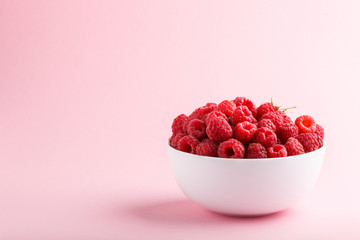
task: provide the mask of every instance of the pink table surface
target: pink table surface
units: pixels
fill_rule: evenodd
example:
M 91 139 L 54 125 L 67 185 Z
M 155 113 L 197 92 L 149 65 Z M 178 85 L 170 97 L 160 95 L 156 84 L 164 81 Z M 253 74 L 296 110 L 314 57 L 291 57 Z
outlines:
M 283 0 L 263 1 L 19 1 L 0 1 L 0 240 L 52 239 L 232 239 L 360 239 L 360 168 L 359 145 L 360 99 L 359 95 L 360 63 L 359 1 L 289 1 Z M 293 117 L 308 113 L 325 127 L 328 148 L 322 172 L 316 187 L 304 200 L 289 210 L 265 217 L 244 219 L 221 216 L 203 209 L 189 201 L 178 188 L 171 171 L 166 152 L 166 144 L 172 119 L 180 113 L 189 113 L 196 107 L 209 102 L 218 102 L 244 95 L 259 104 L 272 99 L 277 105 L 298 107 L 288 112 Z

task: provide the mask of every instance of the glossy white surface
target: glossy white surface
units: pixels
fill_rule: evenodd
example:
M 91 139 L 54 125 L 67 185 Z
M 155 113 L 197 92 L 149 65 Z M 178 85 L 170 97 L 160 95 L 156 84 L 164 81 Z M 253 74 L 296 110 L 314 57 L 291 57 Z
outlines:
M 326 145 L 321 148 L 312 152 L 300 155 L 282 158 L 254 159 L 234 159 L 207 157 L 191 154 L 179 151 L 168 146 L 168 154 L 175 177 L 180 187 L 187 197 L 196 203 L 210 210 L 227 215 L 252 216 L 259 215 L 264 215 L 280 211 L 288 208 L 294 205 L 310 191 L 314 185 L 319 175 L 324 157 Z

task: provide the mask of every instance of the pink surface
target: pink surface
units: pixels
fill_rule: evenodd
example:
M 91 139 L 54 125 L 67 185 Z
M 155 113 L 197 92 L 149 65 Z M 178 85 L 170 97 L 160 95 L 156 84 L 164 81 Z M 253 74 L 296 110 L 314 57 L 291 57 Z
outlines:
M 4 1 L 0 2 L 0 239 L 8 240 L 37 239 L 192 239 L 328 239 L 360 239 L 360 206 L 359 143 L 360 99 L 359 94 L 360 62 L 359 1 L 280 1 L 53 1 Z M 212 213 L 193 204 L 181 193 L 172 175 L 166 153 L 166 141 L 169 136 L 172 118 L 181 113 L 188 113 L 196 107 L 210 101 L 218 102 L 224 99 L 232 99 L 237 96 L 247 96 L 259 104 L 272 98 L 277 105 L 298 107 L 290 113 L 294 116 L 306 113 L 310 114 L 325 127 L 328 146 L 323 172 L 313 192 L 294 208 L 268 217 L 248 219 L 230 218 Z

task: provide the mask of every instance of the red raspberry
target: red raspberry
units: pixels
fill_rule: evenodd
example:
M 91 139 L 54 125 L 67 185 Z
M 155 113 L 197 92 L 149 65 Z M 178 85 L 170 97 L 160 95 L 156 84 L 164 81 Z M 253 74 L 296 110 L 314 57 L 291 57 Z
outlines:
M 231 126 L 230 125 L 224 118 L 220 117 L 212 117 L 206 129 L 206 132 L 209 138 L 213 140 L 218 142 L 225 141 L 231 138 L 233 134 L 233 131 Z
M 176 132 L 178 133 L 173 133 L 173 134 L 169 140 L 169 143 L 171 147 L 176 148 L 177 148 L 177 144 L 180 139 L 185 136 L 187 136 L 182 132 Z
M 247 149 L 246 154 L 246 158 L 267 158 L 267 152 L 264 146 L 263 146 L 259 143 L 250 143 Z
M 210 139 L 206 138 L 201 142 L 201 143 L 197 145 L 196 150 L 196 154 L 200 155 L 205 156 L 217 157 L 218 144 L 214 141 Z
M 274 145 L 277 141 L 277 137 L 275 133 L 269 129 L 265 127 L 261 127 L 263 128 L 258 128 L 257 132 L 255 134 L 254 139 L 253 137 L 254 142 L 260 143 L 262 145 L 266 148 L 268 148 Z
M 187 129 L 187 127 L 190 121 L 194 119 L 199 119 L 204 121 L 205 120 L 204 118 L 211 112 L 216 110 L 217 109 L 217 105 L 214 103 L 207 103 L 206 105 L 196 109 L 190 114 L 187 120 L 184 124 L 183 127 L 183 131 L 187 134 L 188 134 Z
M 266 127 L 273 131 L 274 133 L 276 129 L 276 128 L 273 122 L 269 119 L 263 119 L 259 121 L 258 124 L 258 128 L 265 127 Z
M 221 117 L 225 119 L 227 122 L 228 120 L 227 116 L 223 113 L 219 111 L 214 111 L 210 113 L 206 116 L 205 121 L 206 126 L 208 125 L 211 119 L 211 118 L 216 117 Z
M 298 127 L 293 123 L 285 123 L 278 129 L 278 133 L 277 135 L 280 139 L 282 143 L 286 143 L 288 139 L 288 138 L 297 136 L 299 132 Z
M 276 128 L 276 132 L 279 129 L 284 122 L 284 116 L 282 111 L 273 111 L 275 112 L 270 112 L 266 114 L 261 117 L 260 121 L 264 119 L 268 119 L 272 121 Z
M 261 105 L 257 108 L 257 118 L 259 119 L 264 115 L 270 112 L 273 112 L 278 110 L 278 107 L 276 107 L 270 102 L 266 102 L 268 103 L 265 103 Z
M 194 119 L 198 119 L 203 120 L 204 116 L 209 113 L 213 111 L 217 110 L 217 104 L 213 103 L 207 103 L 206 105 L 196 109 L 190 114 L 189 118 L 190 120 Z
M 218 110 L 222 112 L 228 116 L 231 117 L 236 107 L 236 105 L 233 101 L 225 100 L 221 102 L 218 106 Z
M 315 121 L 311 116 L 307 115 L 303 115 L 299 117 L 295 120 L 295 123 L 299 129 L 299 132 L 302 133 L 314 133 L 316 130 L 316 125 Z
M 250 142 L 257 131 L 257 127 L 253 124 L 249 122 L 243 122 L 237 124 L 234 130 L 234 134 L 235 138 L 244 144 Z
M 243 144 L 239 141 L 235 139 L 232 138 L 228 140 L 223 142 L 219 145 L 218 152 L 218 156 L 224 158 L 243 158 L 245 153 L 245 148 Z
M 187 126 L 187 130 L 188 134 L 198 139 L 202 139 L 206 137 L 206 127 L 204 121 L 198 119 L 194 119 L 190 121 Z
M 301 154 L 305 153 L 305 151 L 302 145 L 296 138 L 292 137 L 290 137 L 285 144 L 285 145 L 287 152 L 288 156 L 298 155 Z
M 256 119 L 254 119 L 250 110 L 245 106 L 240 106 L 235 109 L 231 118 L 231 122 L 233 126 L 236 126 L 238 123 L 246 121 L 251 122 L 256 122 Z
M 178 116 L 173 120 L 172 127 L 172 132 L 175 133 L 180 132 L 178 131 L 183 131 L 183 126 L 185 122 L 186 122 L 188 118 L 189 117 L 184 114 L 182 114 Z
M 252 113 L 252 114 L 255 118 L 257 114 L 257 110 L 255 105 L 251 100 L 244 97 L 238 97 L 233 100 L 233 101 L 236 105 L 237 106 L 244 106 L 248 107 L 248 108 Z
M 277 144 L 267 149 L 267 154 L 269 158 L 285 157 L 287 156 L 287 152 L 285 146 L 280 144 Z
M 290 117 L 283 111 L 279 111 L 280 113 L 283 117 L 283 123 L 292 123 L 293 124 L 294 123 Z
M 196 152 L 196 148 L 199 143 L 199 140 L 193 137 L 188 135 L 189 136 L 185 136 L 180 139 L 177 144 L 177 149 L 181 151 L 195 154 Z
M 301 143 L 304 148 L 305 152 L 310 152 L 319 149 L 323 144 L 322 140 L 321 139 L 317 134 L 313 133 L 302 133 L 295 137 Z
M 316 125 L 316 129 L 315 134 L 317 134 L 321 139 L 322 141 L 324 138 L 324 129 L 321 125 L 317 124 Z

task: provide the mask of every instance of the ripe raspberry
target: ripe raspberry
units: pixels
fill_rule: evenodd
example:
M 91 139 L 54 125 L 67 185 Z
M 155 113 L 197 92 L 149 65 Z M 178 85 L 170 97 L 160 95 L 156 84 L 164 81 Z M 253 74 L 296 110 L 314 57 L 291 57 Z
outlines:
M 204 139 L 202 138 L 206 137 L 206 127 L 204 121 L 198 119 L 194 119 L 190 121 L 187 126 L 187 130 L 188 134 L 198 139 Z
M 225 141 L 231 138 L 233 134 L 233 132 L 232 128 L 228 122 L 222 117 L 212 117 L 210 121 L 208 125 L 207 124 L 206 132 L 209 138 L 213 140 L 218 142 Z
M 315 121 L 311 116 L 307 115 L 303 115 L 297 118 L 296 117 L 295 123 L 299 129 L 299 132 L 302 133 L 314 133 L 316 130 L 316 125 Z
M 301 154 L 305 153 L 305 151 L 302 145 L 296 138 L 292 137 L 290 137 L 285 144 L 285 147 L 287 151 L 288 156 L 298 155 Z
M 189 118 L 190 120 L 194 119 L 198 119 L 203 120 L 203 117 L 207 114 L 213 111 L 217 110 L 217 104 L 213 103 L 207 103 L 206 105 L 196 109 L 190 114 Z
M 321 125 L 317 124 L 316 125 L 316 129 L 315 134 L 317 134 L 321 139 L 322 141 L 324 138 L 324 129 Z
M 259 143 L 250 143 L 247 149 L 246 154 L 246 158 L 267 158 L 267 152 L 264 146 L 263 146 Z
M 274 111 L 266 114 L 261 117 L 260 121 L 264 119 L 268 119 L 272 121 L 275 126 L 277 132 L 278 130 L 284 122 L 284 116 L 282 111 Z
M 265 103 L 261 105 L 257 108 L 257 118 L 259 119 L 264 115 L 270 112 L 273 112 L 278 110 L 278 107 L 274 106 L 273 103 L 269 102 Z
M 317 134 L 313 133 L 302 133 L 295 137 L 301 143 L 304 148 L 305 152 L 310 152 L 319 149 L 323 144 L 322 140 L 321 139 Z
M 217 108 L 217 104 L 213 103 L 207 103 L 206 105 L 196 109 L 190 114 L 186 122 L 184 123 L 183 128 L 184 133 L 188 134 L 187 129 L 187 127 L 190 121 L 194 119 L 199 119 L 204 121 L 207 114 L 208 114 L 211 112 L 216 110 Z
M 285 123 L 289 123 L 294 124 L 294 123 L 290 117 L 283 111 L 279 111 L 280 113 L 283 117 L 283 121 L 284 125 Z
M 172 127 L 172 132 L 175 133 L 180 132 L 178 131 L 183 131 L 183 126 L 185 122 L 186 122 L 188 118 L 189 117 L 184 114 L 182 114 L 178 116 L 173 120 Z
M 181 151 L 195 154 L 196 152 L 196 148 L 199 143 L 199 140 L 193 137 L 188 135 L 189 136 L 185 136 L 180 139 L 177 144 L 177 149 Z
M 293 123 L 285 123 L 278 129 L 278 133 L 277 135 L 280 139 L 282 143 L 286 143 L 288 139 L 288 138 L 297 136 L 299 132 L 298 127 Z
M 277 144 L 267 149 L 267 154 L 269 158 L 285 157 L 287 156 L 287 152 L 285 146 L 280 144 Z
M 249 122 L 243 122 L 237 124 L 234 130 L 234 134 L 235 138 L 244 144 L 245 144 L 251 141 L 257 131 L 257 127 L 253 124 Z
M 227 122 L 228 121 L 228 117 L 223 113 L 219 111 L 214 111 L 206 115 L 205 122 L 206 126 L 208 125 L 211 119 L 211 118 L 216 117 L 220 117 L 224 118 Z
M 258 128 L 265 127 L 269 128 L 271 131 L 275 132 L 276 128 L 273 122 L 269 119 L 263 119 L 259 121 L 258 124 Z
M 259 128 L 255 134 L 254 139 L 253 137 L 254 142 L 260 143 L 262 145 L 266 148 L 268 148 L 274 145 L 277 141 L 277 137 L 275 133 L 269 129 L 265 127 L 261 127 L 263 128 Z
M 214 141 L 210 139 L 206 138 L 201 142 L 201 143 L 197 145 L 196 150 L 196 154 L 200 155 L 205 156 L 217 157 L 218 144 Z
M 239 141 L 235 139 L 232 138 L 228 140 L 224 142 L 223 142 L 219 145 L 218 152 L 218 156 L 224 158 L 243 158 L 245 153 L 245 148 L 243 144 Z
M 251 100 L 244 97 L 238 97 L 233 100 L 233 101 L 236 105 L 237 106 L 244 106 L 248 107 L 248 108 L 252 113 L 252 114 L 255 118 L 257 114 L 257 110 L 255 105 Z
M 177 148 L 177 144 L 180 139 L 185 136 L 187 136 L 182 132 L 176 132 L 178 133 L 173 133 L 173 134 L 169 140 L 169 143 L 171 147 L 176 148 Z
M 236 107 L 231 118 L 231 122 L 233 126 L 236 126 L 238 123 L 246 121 L 251 122 L 256 122 L 256 119 L 254 119 L 250 110 L 245 106 L 238 106 L 240 107 Z
M 221 102 L 218 106 L 218 110 L 222 112 L 228 116 L 231 117 L 236 107 L 236 105 L 233 101 L 225 100 Z

